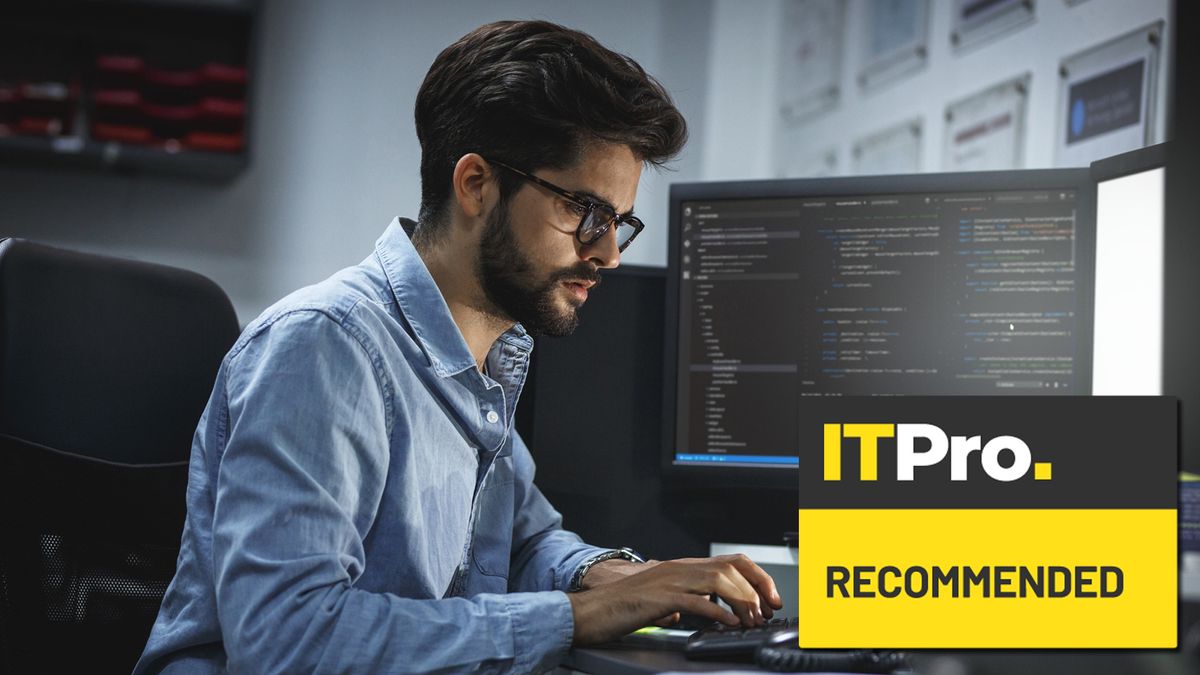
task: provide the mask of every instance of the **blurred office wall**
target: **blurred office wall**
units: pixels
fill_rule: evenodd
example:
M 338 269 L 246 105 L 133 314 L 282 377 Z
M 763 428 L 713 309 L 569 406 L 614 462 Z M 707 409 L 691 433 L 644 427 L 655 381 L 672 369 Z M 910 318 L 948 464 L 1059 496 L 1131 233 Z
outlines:
M 212 277 L 231 295 L 243 324 L 281 296 L 364 258 L 391 217 L 417 213 L 419 151 L 411 119 L 415 94 L 429 65 L 441 49 L 479 24 L 502 18 L 544 18 L 586 30 L 611 47 L 634 57 L 670 89 L 691 125 L 691 142 L 669 171 L 646 171 L 636 206 L 649 228 L 622 261 L 651 266 L 665 265 L 668 185 L 678 181 L 744 179 L 803 174 L 807 156 L 833 152 L 832 173 L 851 173 L 853 143 L 898 120 L 922 120 L 920 170 L 940 170 L 945 106 L 990 84 L 1028 71 L 1030 80 L 1022 162 L 1027 167 L 1053 166 L 1058 66 L 1062 58 L 1168 15 L 1171 0 L 1035 0 L 1031 21 L 964 49 L 950 46 L 953 0 L 929 0 L 926 64 L 911 73 L 867 90 L 858 85 L 863 15 L 870 0 L 847 0 L 836 106 L 797 123 L 780 118 L 780 43 L 790 0 L 616 0 L 607 3 L 543 0 L 428 2 L 384 0 L 264 0 L 252 100 L 251 167 L 228 183 L 0 164 L 0 236 L 20 236 L 77 249 L 111 253 L 185 267 Z M 1165 82 L 1170 45 L 1164 45 L 1159 80 Z
M 844 10 L 836 103 L 822 111 L 791 120 L 780 113 L 780 103 L 788 101 L 787 78 L 778 72 L 788 55 L 781 53 L 787 31 L 796 30 L 789 20 L 788 0 L 746 3 L 735 0 L 716 0 L 713 13 L 713 38 L 703 172 L 704 179 L 720 180 L 855 174 L 854 144 L 873 134 L 909 120 L 920 123 L 918 171 L 945 171 L 943 152 L 946 107 L 1003 81 L 1029 74 L 1028 87 L 1019 168 L 1043 168 L 1087 163 L 1056 160 L 1055 151 L 1059 105 L 1060 64 L 1067 58 L 1160 20 L 1167 24 L 1159 47 L 1152 143 L 1166 141 L 1165 118 L 1170 60 L 1170 0 L 1034 0 L 1027 19 L 956 46 L 952 42 L 955 14 L 961 7 L 1013 5 L 1001 0 L 988 3 L 971 0 L 928 0 L 924 64 L 877 84 L 865 86 L 858 79 L 867 61 L 868 9 L 908 4 L 914 0 L 850 0 L 840 3 Z M 822 160 L 832 153 L 832 167 Z
M 589 32 L 608 46 L 630 55 L 664 82 L 695 129 L 704 128 L 712 3 L 702 0 L 559 2 L 553 0 L 428 2 L 384 0 L 264 0 L 252 95 L 251 166 L 227 184 L 145 175 L 128 176 L 84 170 L 0 164 L 0 236 L 19 236 L 72 248 L 132 257 L 193 269 L 213 278 L 230 294 L 243 324 L 291 290 L 317 281 L 370 255 L 376 239 L 395 215 L 415 217 L 419 203 L 419 148 L 411 118 L 416 92 L 435 56 L 458 37 L 486 22 L 508 18 L 544 18 Z M 651 228 L 625 258 L 627 262 L 662 265 L 665 260 L 667 186 L 673 180 L 698 180 L 703 143 L 693 142 L 669 171 L 646 171 L 635 208 Z

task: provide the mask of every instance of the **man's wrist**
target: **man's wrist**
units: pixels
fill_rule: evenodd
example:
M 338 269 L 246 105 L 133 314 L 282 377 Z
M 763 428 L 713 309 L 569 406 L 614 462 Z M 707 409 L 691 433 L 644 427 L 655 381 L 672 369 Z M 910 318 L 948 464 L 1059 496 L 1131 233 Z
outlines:
M 643 569 L 644 564 L 622 559 L 608 559 L 600 562 L 593 566 L 581 580 L 580 590 L 589 590 L 639 572 Z
M 598 585 L 594 580 L 585 583 L 585 578 L 598 566 L 611 561 L 622 561 L 628 564 L 636 564 L 645 562 L 644 558 L 630 548 L 623 548 L 607 551 L 592 557 L 578 567 L 572 577 L 568 589 L 570 593 Z

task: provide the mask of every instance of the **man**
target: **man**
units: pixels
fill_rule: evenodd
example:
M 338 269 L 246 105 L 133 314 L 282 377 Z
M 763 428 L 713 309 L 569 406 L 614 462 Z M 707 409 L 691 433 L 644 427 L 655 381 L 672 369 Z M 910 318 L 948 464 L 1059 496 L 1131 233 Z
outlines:
M 363 263 L 289 296 L 251 323 L 224 360 L 194 440 L 188 491 L 188 514 L 177 571 L 136 672 L 377 672 L 485 669 L 527 672 L 552 668 L 571 645 L 599 643 L 684 610 L 731 624 L 759 624 L 781 603 L 770 577 L 743 556 L 641 564 L 628 554 L 589 546 L 561 527 L 561 519 L 533 484 L 533 460 L 511 423 L 535 334 L 566 335 L 577 325 L 576 310 L 643 226 L 631 213 L 642 166 L 664 162 L 682 147 L 685 123 L 662 87 L 630 59 L 607 50 L 587 35 L 544 22 L 500 22 L 478 28 L 439 54 L 417 95 L 416 126 L 422 148 L 420 224 L 395 220 Z M 707 600 L 711 593 L 726 599 L 732 613 Z

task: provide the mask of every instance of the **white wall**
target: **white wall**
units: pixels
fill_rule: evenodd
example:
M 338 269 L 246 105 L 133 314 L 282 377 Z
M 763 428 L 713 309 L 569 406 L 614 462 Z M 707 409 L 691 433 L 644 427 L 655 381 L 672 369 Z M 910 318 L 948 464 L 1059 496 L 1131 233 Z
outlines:
M 419 203 L 419 150 L 411 118 L 417 88 L 439 50 L 484 22 L 504 18 L 545 18 L 587 31 L 610 47 L 632 56 L 667 85 L 692 125 L 703 127 L 711 4 L 705 1 L 675 0 L 653 3 L 630 0 L 557 2 L 553 0 L 424 2 L 381 0 L 268 0 L 265 5 L 253 104 L 253 165 L 233 182 L 223 185 L 151 176 L 133 177 L 75 170 L 0 166 L 0 235 L 24 237 L 71 248 L 126 256 L 194 269 L 216 280 L 232 298 L 243 323 L 290 290 L 316 281 L 369 255 L 377 237 L 395 215 L 415 216 Z M 692 142 L 669 172 L 646 171 L 636 206 L 649 228 L 623 258 L 628 263 L 663 264 L 666 244 L 666 189 L 671 180 L 698 180 L 702 143 Z
M 185 267 L 212 277 L 231 295 L 243 323 L 287 292 L 367 257 L 379 233 L 395 215 L 415 215 L 419 203 L 418 148 L 411 119 L 415 93 L 429 65 L 442 48 L 477 25 L 499 18 L 546 18 L 588 31 L 610 47 L 631 55 L 666 84 L 690 123 L 692 141 L 670 171 L 645 173 L 636 206 L 649 228 L 623 258 L 623 263 L 665 265 L 668 185 L 675 181 L 765 178 L 777 175 L 782 153 L 838 147 L 843 172 L 849 165 L 850 145 L 863 134 L 916 114 L 925 117 L 925 170 L 937 170 L 945 103 L 1028 69 L 1033 72 L 1025 157 L 1028 166 L 1050 166 L 1059 58 L 1167 15 L 1170 0 L 1089 0 L 1069 9 L 1062 0 L 1037 0 L 1037 22 L 962 55 L 951 55 L 949 41 L 951 0 L 933 0 L 929 66 L 923 72 L 864 95 L 854 81 L 858 49 L 848 48 L 844 61 L 843 100 L 837 109 L 798 129 L 784 129 L 774 114 L 778 25 L 784 0 L 612 0 L 604 2 L 538 0 L 427 2 L 383 0 L 266 0 L 262 26 L 253 115 L 252 167 L 227 185 L 146 176 L 133 177 L 73 170 L 0 165 L 0 236 L 20 236 L 77 249 L 111 253 Z M 864 0 L 850 0 L 848 27 L 853 32 Z
M 703 138 L 704 147 L 703 180 L 730 180 L 768 177 L 772 175 L 774 102 L 777 71 L 775 60 L 778 49 L 777 19 L 780 12 L 780 0 L 749 2 L 742 0 L 717 0 L 714 7 L 707 111 L 708 116 Z
M 768 178 L 779 176 L 788 159 L 786 154 L 815 155 L 831 148 L 837 150 L 839 174 L 851 173 L 853 143 L 864 136 L 912 118 L 923 119 L 921 171 L 941 171 L 945 105 L 1027 72 L 1031 73 L 1023 156 L 1026 168 L 1054 167 L 1054 145 L 1060 61 L 1065 57 L 1161 19 L 1169 22 L 1170 0 L 1087 0 L 1071 7 L 1063 0 L 1036 0 L 1034 21 L 992 40 L 956 52 L 949 41 L 954 7 L 953 0 L 931 0 L 927 65 L 918 72 L 864 92 L 856 80 L 863 56 L 856 40 L 868 0 L 848 0 L 841 77 L 842 98 L 837 107 L 796 126 L 784 124 L 776 113 L 779 35 L 783 3 L 797 0 L 740 1 L 717 0 L 714 12 L 713 63 L 703 179 Z M 1160 101 L 1164 101 L 1171 44 L 1165 39 L 1161 49 L 1158 88 Z M 1157 109 L 1158 141 L 1164 140 L 1165 104 Z

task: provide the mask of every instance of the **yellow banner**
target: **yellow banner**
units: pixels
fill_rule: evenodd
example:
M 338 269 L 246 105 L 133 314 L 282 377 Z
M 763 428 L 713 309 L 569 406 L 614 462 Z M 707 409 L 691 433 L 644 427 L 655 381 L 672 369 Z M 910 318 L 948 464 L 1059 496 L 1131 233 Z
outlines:
M 1174 648 L 1177 641 L 1177 512 L 1172 509 L 919 509 L 803 509 L 799 510 L 799 641 L 802 648 Z

